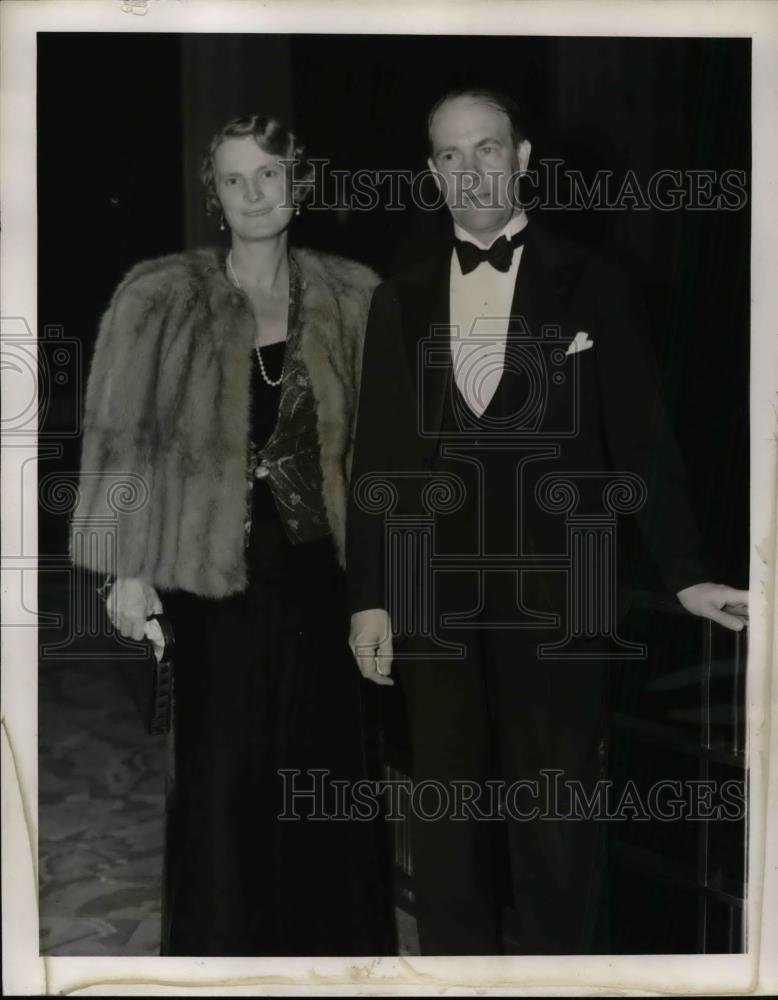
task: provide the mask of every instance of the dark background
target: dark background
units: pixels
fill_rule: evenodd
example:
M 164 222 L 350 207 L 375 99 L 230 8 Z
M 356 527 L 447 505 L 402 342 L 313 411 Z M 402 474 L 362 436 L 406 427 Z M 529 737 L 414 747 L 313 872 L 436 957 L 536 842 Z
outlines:
M 83 346 L 74 376 L 53 390 L 42 428 L 50 438 L 73 424 L 99 317 L 123 272 L 140 259 L 222 240 L 216 221 L 206 218 L 197 171 L 211 134 L 230 117 L 256 110 L 280 115 L 292 123 L 314 156 L 330 158 L 333 169 L 425 169 L 425 114 L 438 95 L 452 85 L 476 82 L 506 90 L 528 108 L 534 159 L 557 157 L 590 179 L 598 169 L 611 169 L 618 182 L 631 167 L 643 183 L 658 169 L 750 170 L 750 40 L 510 37 L 197 35 L 79 33 L 38 35 L 39 320 L 42 332 L 53 323 Z M 714 578 L 745 587 L 747 580 L 748 498 L 748 387 L 750 204 L 737 211 L 536 211 L 546 227 L 583 241 L 620 264 L 645 294 L 670 411 L 690 472 L 692 494 Z M 369 212 L 309 212 L 294 223 L 294 241 L 350 255 L 388 274 L 417 246 L 445 231 L 446 213 L 379 209 Z M 60 515 L 41 517 L 41 552 L 64 552 L 66 533 Z M 76 469 L 78 440 L 71 437 L 41 472 Z
M 601 169 L 613 170 L 616 186 L 630 168 L 643 184 L 658 170 L 742 170 L 750 177 L 750 40 L 506 37 L 196 35 L 71 33 L 38 35 L 38 235 L 40 352 L 53 360 L 45 373 L 39 469 L 41 482 L 77 478 L 80 403 L 99 318 L 121 276 L 138 260 L 224 240 L 216 220 L 206 219 L 198 176 L 201 157 L 213 132 L 230 118 L 255 111 L 281 115 L 303 136 L 311 156 L 331 159 L 332 169 L 424 170 L 427 110 L 444 90 L 463 83 L 497 87 L 516 97 L 529 113 L 533 160 L 557 158 L 589 180 Z M 713 579 L 745 588 L 748 570 L 750 209 L 750 202 L 738 211 L 539 211 L 532 214 L 548 228 L 581 241 L 621 266 L 644 294 L 670 413 L 690 475 L 690 487 Z M 712 824 L 702 848 L 696 824 L 631 824 L 614 867 L 611 950 L 624 953 L 738 950 L 739 926 L 728 898 L 742 897 L 744 824 Z M 733 674 L 732 634 L 719 630 L 709 642 L 699 619 L 658 617 L 647 627 L 652 659 L 639 671 L 626 671 L 617 702 L 613 773 L 709 778 L 713 766 L 743 776 L 738 725 L 720 724 L 713 751 L 692 749 L 699 725 L 699 686 L 722 712 L 742 703 L 742 672 Z M 293 223 L 293 241 L 350 256 L 386 274 L 447 232 L 447 212 L 391 211 L 381 207 L 371 212 L 306 212 Z M 67 509 L 42 501 L 38 544 L 42 559 L 67 553 Z M 40 574 L 39 607 L 45 611 L 68 601 Z M 704 883 L 731 894 L 705 901 L 695 887 L 705 855 Z M 70 360 L 56 361 L 60 340 Z M 732 733 L 739 753 L 730 755 Z

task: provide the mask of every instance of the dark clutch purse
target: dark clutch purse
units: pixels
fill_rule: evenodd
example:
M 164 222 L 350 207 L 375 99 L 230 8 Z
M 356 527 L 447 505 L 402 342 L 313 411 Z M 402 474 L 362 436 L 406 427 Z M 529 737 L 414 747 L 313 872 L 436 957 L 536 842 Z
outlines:
M 160 735 L 167 734 L 171 727 L 173 696 L 173 654 L 175 643 L 172 626 L 168 618 L 163 614 L 151 616 L 149 620 L 157 620 L 165 643 L 161 658 L 158 662 L 152 647 L 150 664 L 143 664 L 149 669 L 145 687 L 141 686 L 139 699 L 142 718 L 147 732 L 151 735 Z
M 153 614 L 146 620 L 158 622 L 164 645 L 159 661 L 154 651 L 154 645 L 148 637 L 141 641 L 147 649 L 147 655 L 144 659 L 121 660 L 121 670 L 148 734 L 155 736 L 168 734 L 171 728 L 173 705 L 174 669 L 173 657 L 175 642 L 172 624 L 165 614 Z M 104 601 L 110 579 L 98 589 L 98 594 Z

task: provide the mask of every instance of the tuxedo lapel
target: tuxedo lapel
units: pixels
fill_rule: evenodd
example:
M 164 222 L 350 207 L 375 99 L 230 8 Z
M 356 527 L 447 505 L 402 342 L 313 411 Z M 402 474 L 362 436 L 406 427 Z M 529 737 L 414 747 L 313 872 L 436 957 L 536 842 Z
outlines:
M 425 443 L 423 451 L 428 452 L 437 445 L 436 437 L 441 426 L 446 395 L 452 371 L 450 343 L 450 253 L 447 252 L 435 261 L 423 285 L 418 286 L 411 305 L 414 314 L 408 330 L 412 341 L 408 346 L 414 354 L 413 367 L 417 375 L 415 382 L 417 395 L 416 403 Z
M 527 232 L 513 293 L 503 374 L 490 407 L 490 413 L 510 422 L 515 431 L 536 432 L 547 425 L 548 412 L 557 408 L 566 392 L 552 378 L 555 366 L 559 366 L 559 351 L 553 349 L 565 345 L 570 338 L 567 313 L 573 278 L 568 260 L 564 257 L 559 244 L 532 223 Z
M 450 278 L 451 252 L 447 249 L 414 274 L 413 280 L 405 282 L 404 303 L 405 319 L 404 332 L 411 370 L 417 374 L 414 383 L 423 450 L 427 455 L 437 447 L 437 437 L 442 425 L 446 396 L 452 380 L 450 313 Z M 556 240 L 534 224 L 530 224 L 523 250 L 512 301 L 508 338 L 518 344 L 537 343 L 543 338 L 544 327 L 563 325 L 573 277 Z
M 509 328 L 509 336 L 517 337 L 528 336 L 536 342 L 543 336 L 543 326 L 561 325 L 569 291 L 569 284 L 563 263 L 543 232 L 535 225 L 530 225 L 523 249 L 514 290 Z

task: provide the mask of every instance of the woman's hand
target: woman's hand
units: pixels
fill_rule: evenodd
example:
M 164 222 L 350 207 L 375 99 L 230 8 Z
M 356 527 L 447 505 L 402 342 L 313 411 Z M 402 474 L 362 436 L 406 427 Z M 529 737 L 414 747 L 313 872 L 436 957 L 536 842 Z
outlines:
M 748 591 L 735 589 L 725 585 L 705 582 L 685 588 L 676 594 L 677 598 L 686 610 L 693 614 L 709 618 L 730 629 L 740 631 L 748 622 Z M 729 609 L 724 611 L 725 606 Z
M 146 621 L 150 615 L 162 613 L 162 603 L 154 588 L 140 579 L 130 578 L 119 579 L 112 586 L 106 600 L 106 608 L 110 619 L 122 636 L 139 641 L 144 638 Z
M 362 676 L 380 685 L 391 686 L 395 683 L 390 677 L 391 666 L 393 654 L 391 618 L 385 609 L 369 609 L 352 614 L 349 644 Z

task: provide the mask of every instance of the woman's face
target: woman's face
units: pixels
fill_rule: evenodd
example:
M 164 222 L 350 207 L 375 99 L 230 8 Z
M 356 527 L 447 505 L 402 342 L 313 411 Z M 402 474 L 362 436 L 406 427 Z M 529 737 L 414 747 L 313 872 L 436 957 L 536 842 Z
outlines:
M 226 221 L 234 235 L 249 241 L 271 238 L 286 230 L 295 211 L 291 198 L 291 185 L 288 181 L 288 173 L 292 168 L 291 163 L 285 164 L 282 157 L 263 151 L 252 136 L 227 139 L 219 145 L 213 157 L 214 183 Z

